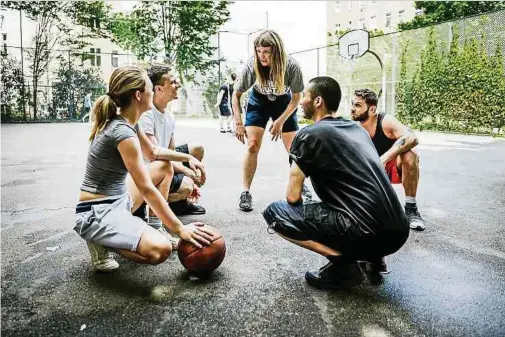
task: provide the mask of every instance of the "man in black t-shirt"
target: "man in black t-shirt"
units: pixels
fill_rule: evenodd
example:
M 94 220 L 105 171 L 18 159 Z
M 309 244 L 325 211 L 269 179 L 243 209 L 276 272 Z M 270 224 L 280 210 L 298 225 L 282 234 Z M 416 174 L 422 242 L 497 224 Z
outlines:
M 234 86 L 236 79 L 236 74 L 232 73 L 229 78 L 228 83 L 224 84 L 220 87 L 218 92 L 217 101 L 214 107 L 219 108 L 220 114 L 220 132 L 223 133 L 228 132 L 232 133 L 231 124 L 232 115 L 231 112 L 231 98 L 233 94 Z M 224 127 L 225 122 L 228 127 L 225 131 Z
M 308 87 L 304 90 L 303 109 L 305 118 L 312 119 L 315 123 L 300 130 L 293 141 L 290 151 L 291 168 L 286 200 L 278 201 L 269 205 L 263 214 L 270 228 L 286 239 L 298 245 L 327 257 L 330 262 L 319 270 L 306 272 L 305 278 L 309 284 L 321 289 L 333 289 L 360 284 L 363 280 L 363 270 L 369 275 L 377 275 L 388 272 L 383 257 L 392 254 L 402 247 L 409 235 L 409 229 L 402 206 L 386 175 L 378 155 L 367 132 L 353 121 L 332 116 L 337 111 L 341 98 L 341 91 L 338 82 L 329 77 L 316 77 L 310 81 Z M 321 202 L 303 203 L 301 195 L 305 177 L 310 177 L 313 187 Z

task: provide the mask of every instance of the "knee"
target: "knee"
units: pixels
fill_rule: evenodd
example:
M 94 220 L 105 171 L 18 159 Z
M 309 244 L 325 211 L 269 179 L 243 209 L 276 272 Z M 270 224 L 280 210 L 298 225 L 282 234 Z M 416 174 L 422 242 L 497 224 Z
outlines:
M 412 151 L 408 151 L 401 155 L 402 165 L 404 165 L 409 168 L 412 168 L 417 167 L 419 162 L 419 158 L 418 154 Z
M 183 197 L 184 199 L 188 197 L 193 192 L 194 188 L 194 184 L 191 178 L 185 176 L 182 181 L 180 189 L 178 191 L 179 194 L 183 195 Z
M 256 154 L 259 152 L 260 146 L 259 141 L 255 140 L 249 140 L 247 144 L 248 146 L 248 152 L 251 153 Z
M 202 161 L 204 157 L 204 148 L 202 144 L 194 142 L 193 142 L 189 144 L 189 150 L 190 154 L 196 158 L 200 161 Z
M 172 250 L 172 246 L 170 242 L 166 239 L 162 242 L 158 243 L 152 247 L 152 248 L 147 257 L 148 261 L 149 264 L 156 265 L 164 262 L 171 254 Z
M 264 218 L 266 222 L 270 225 L 274 223 L 276 219 L 280 218 L 281 211 L 285 206 L 285 202 L 281 200 L 272 203 L 264 210 L 263 215 Z
M 162 160 L 164 161 L 160 161 L 160 169 L 166 177 L 167 176 L 173 177 L 174 173 L 174 171 L 172 163 L 169 161 L 168 161 Z

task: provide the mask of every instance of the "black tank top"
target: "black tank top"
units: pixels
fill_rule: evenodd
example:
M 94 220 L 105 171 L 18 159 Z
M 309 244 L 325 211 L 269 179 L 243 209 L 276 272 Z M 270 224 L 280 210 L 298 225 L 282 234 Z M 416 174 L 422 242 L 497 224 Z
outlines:
M 379 155 L 380 156 L 381 156 L 391 148 L 392 146 L 396 141 L 396 139 L 391 139 L 386 136 L 383 131 L 382 124 L 383 119 L 385 115 L 385 113 L 380 113 L 379 115 L 378 113 L 377 124 L 376 129 L 374 137 L 372 137 L 372 141 Z

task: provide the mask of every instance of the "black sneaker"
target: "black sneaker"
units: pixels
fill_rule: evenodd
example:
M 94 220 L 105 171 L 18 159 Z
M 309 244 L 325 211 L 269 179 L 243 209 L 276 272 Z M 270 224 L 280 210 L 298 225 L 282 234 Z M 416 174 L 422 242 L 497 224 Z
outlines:
M 227 132 L 223 129 L 220 129 L 221 134 L 222 133 L 226 133 Z
M 412 207 L 406 206 L 405 209 L 406 216 L 409 224 L 410 228 L 414 230 L 421 231 L 425 230 L 426 227 L 425 222 L 422 218 L 417 208 L 418 207 Z
M 180 200 L 182 201 L 171 202 L 169 205 L 170 209 L 171 208 L 175 215 L 181 216 L 184 215 L 201 215 L 206 213 L 206 212 L 205 208 L 201 206 L 196 204 L 190 203 L 186 200 Z
M 347 264 L 335 264 L 330 262 L 318 270 L 309 271 L 305 274 L 305 278 L 309 285 L 322 290 L 340 289 L 360 285 L 364 280 L 364 276 L 357 263 Z
M 303 183 L 302 194 L 302 198 L 304 202 L 309 202 L 313 200 L 313 196 L 311 192 L 308 187 L 304 184 Z
M 242 211 L 248 212 L 253 210 L 252 203 L 252 198 L 251 194 L 247 191 L 245 191 L 241 193 L 239 207 Z

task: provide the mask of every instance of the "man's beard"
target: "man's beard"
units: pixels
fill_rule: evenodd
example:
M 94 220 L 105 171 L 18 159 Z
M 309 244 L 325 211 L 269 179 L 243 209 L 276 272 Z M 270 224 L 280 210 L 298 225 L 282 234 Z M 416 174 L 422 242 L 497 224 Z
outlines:
M 303 108 L 303 117 L 306 119 L 312 119 L 312 118 L 314 115 L 314 110 L 311 110 L 311 107 L 308 107 L 308 109 Z
M 365 122 L 369 117 L 369 108 L 367 108 L 367 110 L 365 112 L 358 116 L 358 115 L 353 116 L 351 113 L 351 118 L 355 121 L 361 122 Z

